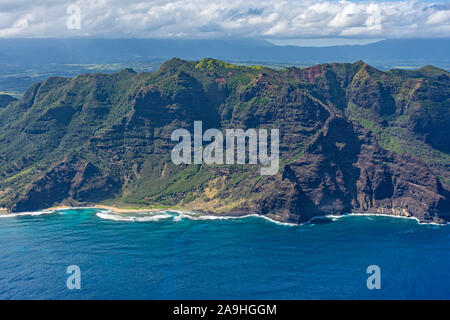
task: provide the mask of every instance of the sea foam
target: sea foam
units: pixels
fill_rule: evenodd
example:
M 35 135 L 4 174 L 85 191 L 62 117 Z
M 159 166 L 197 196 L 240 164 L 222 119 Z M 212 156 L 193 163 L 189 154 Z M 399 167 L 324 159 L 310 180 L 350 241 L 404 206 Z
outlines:
M 341 215 L 330 215 L 314 217 L 304 223 L 298 224 L 286 222 L 280 222 L 263 215 L 252 214 L 236 216 L 218 215 L 208 213 L 179 210 L 175 209 L 156 211 L 145 211 L 133 212 L 119 213 L 109 209 L 105 209 L 89 207 L 68 207 L 64 208 L 50 209 L 32 212 L 0 213 L 0 218 L 8 218 L 24 216 L 36 216 L 54 214 L 64 214 L 65 210 L 90 209 L 99 210 L 94 213 L 98 218 L 108 220 L 127 222 L 156 222 L 170 220 L 174 222 L 178 222 L 185 219 L 201 221 L 210 220 L 232 220 L 252 218 L 257 218 L 265 220 L 278 225 L 288 226 L 313 225 L 315 220 L 319 220 L 325 218 L 335 221 L 342 218 L 362 216 L 371 217 L 382 217 L 408 219 L 414 220 L 421 225 L 443 226 L 434 222 L 422 222 L 415 217 L 398 216 L 378 213 L 349 213 Z M 446 225 L 450 224 L 448 221 Z
M 52 210 L 42 210 L 44 211 L 26 212 L 7 213 L 0 213 L 0 218 L 7 218 L 23 216 L 34 216 L 45 215 L 54 213 L 54 211 Z
M 102 219 L 129 222 L 157 222 L 163 220 L 171 220 L 174 222 L 178 222 L 184 220 L 204 221 L 207 220 L 233 220 L 251 218 L 260 218 L 279 225 L 290 226 L 297 226 L 297 224 L 282 222 L 271 219 L 265 216 L 253 214 L 237 216 L 215 215 L 199 212 L 176 210 L 164 210 L 155 212 L 123 213 L 118 213 L 111 210 L 103 210 L 96 213 L 96 216 Z

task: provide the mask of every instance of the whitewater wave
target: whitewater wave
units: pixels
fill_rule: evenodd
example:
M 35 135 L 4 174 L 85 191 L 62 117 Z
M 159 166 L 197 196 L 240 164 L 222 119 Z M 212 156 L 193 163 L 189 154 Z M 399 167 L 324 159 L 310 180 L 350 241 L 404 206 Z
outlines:
M 171 220 L 174 222 L 178 222 L 184 220 L 184 219 L 197 221 L 214 220 L 232 220 L 252 218 L 257 218 L 265 220 L 278 225 L 296 227 L 294 226 L 310 225 L 314 225 L 325 219 L 329 219 L 331 221 L 336 221 L 342 218 L 348 218 L 360 216 L 373 217 L 383 217 L 407 219 L 412 219 L 421 225 L 426 225 L 441 226 L 443 225 L 433 222 L 422 222 L 415 217 L 398 216 L 386 214 L 370 213 L 351 213 L 339 215 L 329 215 L 312 217 L 309 221 L 298 224 L 286 222 L 280 222 L 263 215 L 252 214 L 236 216 L 218 215 L 199 212 L 187 211 L 171 209 L 172 210 L 166 210 L 149 212 L 129 213 L 130 214 L 118 213 L 111 210 L 102 211 L 95 214 L 100 218 L 119 221 L 142 222 L 155 222 L 163 220 Z M 450 225 L 448 221 L 446 225 Z
M 360 216 L 371 217 L 382 217 L 395 218 L 404 219 L 415 220 L 418 224 L 423 225 L 441 226 L 444 224 L 440 224 L 435 222 L 424 222 L 415 217 L 402 216 L 379 213 L 367 213 L 361 212 L 363 213 L 354 212 L 356 213 L 351 213 L 340 215 L 328 215 L 324 217 L 329 218 L 335 221 L 342 218 L 349 217 L 356 217 Z M 448 223 L 447 221 L 446 225 L 450 225 L 449 221 Z
M 101 211 L 103 212 L 98 212 L 97 211 L 96 216 L 102 219 L 118 221 L 140 222 L 151 221 L 159 221 L 169 219 L 173 217 L 169 214 L 160 212 L 158 214 L 144 215 L 134 216 L 122 214 L 120 214 L 110 211 Z
M 0 213 L 0 218 L 7 218 L 23 216 L 37 216 L 42 215 L 53 214 L 54 212 L 54 210 L 42 210 L 44 211 L 26 212 L 8 213 Z
M 237 216 L 218 215 L 199 212 L 187 211 L 171 209 L 169 210 L 153 211 L 125 212 L 118 212 L 108 209 L 101 209 L 90 207 L 69 207 L 65 208 L 50 209 L 32 212 L 0 213 L 0 218 L 8 218 L 26 216 L 35 216 L 55 214 L 65 214 L 65 210 L 90 209 L 99 210 L 94 213 L 100 219 L 127 222 L 157 222 L 167 220 L 177 222 L 184 220 L 194 220 L 198 221 L 213 220 L 232 220 L 252 218 L 256 218 L 263 219 L 272 223 L 279 225 L 292 227 L 302 225 L 315 225 L 317 220 L 328 219 L 332 221 L 347 217 L 365 216 L 368 217 L 378 217 L 380 216 L 392 218 L 411 219 L 415 220 L 419 225 L 424 225 L 443 226 L 434 222 L 422 222 L 418 219 L 414 217 L 398 216 L 386 214 L 370 213 L 351 213 L 340 215 L 330 215 L 313 217 L 308 221 L 304 223 L 298 224 L 293 223 L 276 221 L 266 216 L 256 214 L 252 214 Z M 448 221 L 446 225 L 450 225 Z

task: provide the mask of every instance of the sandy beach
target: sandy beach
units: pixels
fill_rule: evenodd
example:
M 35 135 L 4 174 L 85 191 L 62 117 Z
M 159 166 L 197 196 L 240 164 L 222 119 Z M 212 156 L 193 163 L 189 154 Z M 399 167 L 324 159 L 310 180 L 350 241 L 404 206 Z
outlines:
M 143 209 L 130 209 L 118 208 L 110 206 L 100 205 L 95 205 L 94 208 L 98 208 L 105 209 L 113 211 L 117 213 L 138 212 L 157 212 L 163 210 L 165 209 L 157 209 L 153 208 Z
M 94 208 L 105 209 L 110 210 L 117 213 L 121 213 L 142 212 L 157 212 L 162 210 L 164 209 L 154 209 L 150 208 L 144 209 L 135 209 L 117 208 L 112 206 L 100 205 L 92 205 L 94 206 L 79 207 L 61 206 L 57 206 L 46 209 L 47 210 L 58 210 L 65 209 L 86 208 Z

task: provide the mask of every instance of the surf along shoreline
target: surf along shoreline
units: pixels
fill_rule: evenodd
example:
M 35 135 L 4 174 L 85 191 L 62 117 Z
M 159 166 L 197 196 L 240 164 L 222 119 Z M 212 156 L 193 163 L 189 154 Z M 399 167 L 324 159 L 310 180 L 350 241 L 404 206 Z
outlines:
M 337 215 L 326 215 L 313 217 L 309 221 L 300 223 L 295 223 L 276 220 L 271 216 L 267 216 L 254 213 L 242 213 L 238 212 L 226 213 L 207 212 L 200 210 L 191 210 L 184 208 L 175 207 L 147 208 L 120 208 L 108 205 L 95 204 L 84 206 L 68 206 L 60 205 L 41 210 L 28 212 L 11 212 L 5 208 L 0 208 L 0 217 L 10 217 L 30 215 L 48 214 L 52 214 L 59 210 L 94 209 L 104 210 L 108 213 L 116 214 L 119 216 L 132 213 L 162 213 L 166 211 L 177 213 L 182 217 L 194 220 L 219 220 L 234 219 L 254 217 L 258 217 L 277 224 L 291 226 L 297 226 L 302 225 L 315 224 L 321 220 L 327 220 L 334 221 L 341 218 L 355 216 L 387 217 L 414 220 L 419 224 L 424 225 L 437 225 L 442 226 L 450 224 L 449 222 L 443 223 L 439 223 L 432 221 L 422 221 L 416 217 L 412 216 L 394 215 L 384 213 L 370 212 L 353 212 Z M 132 219 L 128 220 L 124 219 L 123 221 L 142 221 L 138 219 Z

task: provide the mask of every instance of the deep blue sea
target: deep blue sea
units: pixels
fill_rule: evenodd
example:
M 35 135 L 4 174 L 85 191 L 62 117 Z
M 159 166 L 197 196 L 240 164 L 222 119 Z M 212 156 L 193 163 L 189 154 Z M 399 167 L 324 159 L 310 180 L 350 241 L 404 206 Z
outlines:
M 330 223 L 295 226 L 281 225 L 256 217 L 233 219 L 213 219 L 207 216 L 182 214 L 178 212 L 115 214 L 95 209 L 66 209 L 49 214 L 19 215 L 0 218 L 0 299 L 450 299 L 450 226 L 420 225 L 415 220 L 376 216 L 346 216 Z M 365 272 L 369 265 L 379 265 L 381 273 L 381 290 L 369 290 L 365 284 L 369 275 Z M 81 290 L 69 290 L 66 285 L 67 269 L 71 265 L 78 265 L 81 271 Z

